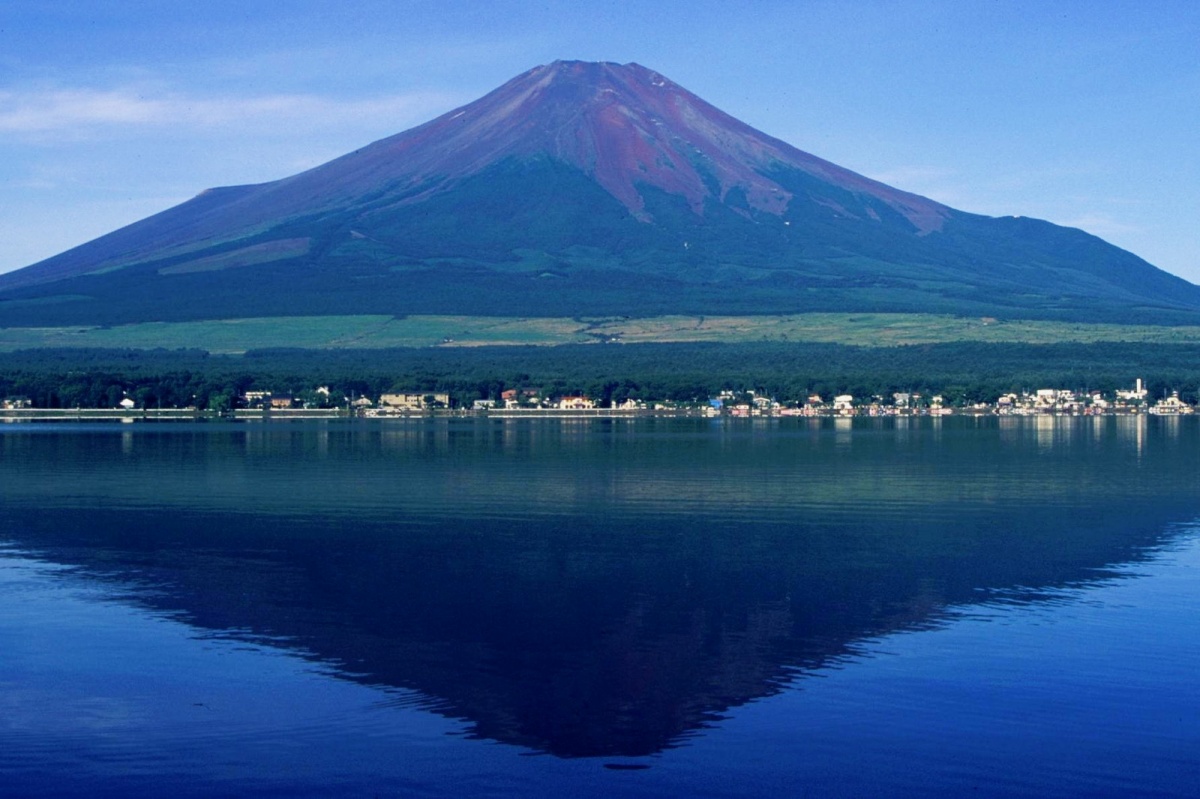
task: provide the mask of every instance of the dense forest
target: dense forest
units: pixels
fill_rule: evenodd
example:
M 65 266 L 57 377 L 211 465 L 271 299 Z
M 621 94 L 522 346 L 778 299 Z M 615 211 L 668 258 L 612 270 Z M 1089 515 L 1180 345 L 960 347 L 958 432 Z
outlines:
M 377 397 L 385 391 L 448 391 L 455 405 L 469 405 L 476 399 L 497 398 L 506 388 L 535 388 L 545 395 L 582 394 L 607 403 L 627 399 L 701 401 L 725 389 L 760 392 L 782 401 L 801 401 L 810 394 L 848 393 L 860 398 L 906 391 L 941 393 L 953 404 L 995 400 L 1002 393 L 1047 387 L 1110 392 L 1144 378 L 1152 398 L 1177 389 L 1185 401 L 1196 402 L 1200 385 L 1200 345 L 1157 345 L 1120 343 L 1047 345 L 962 343 L 892 347 L 856 347 L 828 344 L 763 342 L 750 344 L 664 344 L 361 350 L 257 350 L 241 356 L 217 356 L 198 350 L 29 350 L 0 354 L 0 398 L 25 397 L 37 407 L 113 407 L 127 396 L 143 408 L 172 407 L 229 408 L 248 390 L 265 390 L 320 402 L 317 386 L 329 387 L 331 401 L 340 404 L 343 397 Z

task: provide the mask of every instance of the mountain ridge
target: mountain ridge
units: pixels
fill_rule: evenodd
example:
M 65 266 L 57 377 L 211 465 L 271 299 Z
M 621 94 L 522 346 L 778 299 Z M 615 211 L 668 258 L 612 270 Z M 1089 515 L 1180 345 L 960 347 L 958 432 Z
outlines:
M 180 205 L 22 270 L 0 276 L 0 324 L 29 324 L 33 320 L 102 322 L 346 312 L 558 315 L 749 312 L 780 313 L 828 310 L 961 312 L 1019 317 L 1180 322 L 1200 313 L 1200 289 L 1084 232 L 1035 220 L 975 216 L 872 180 L 757 131 L 644 66 L 559 61 L 529 70 L 472 103 L 298 174 L 265 184 L 211 188 Z

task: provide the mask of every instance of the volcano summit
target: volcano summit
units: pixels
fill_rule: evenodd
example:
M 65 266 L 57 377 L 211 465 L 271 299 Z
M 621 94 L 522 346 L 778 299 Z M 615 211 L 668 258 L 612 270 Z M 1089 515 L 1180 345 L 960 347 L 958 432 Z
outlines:
M 526 72 L 469 105 L 295 176 L 264 184 L 221 188 L 39 263 L 0 277 L 0 326 L 87 324 L 296 315 L 421 313 L 526 316 L 794 313 L 808 311 L 907 311 L 1104 321 L 1198 321 L 1200 289 L 1082 231 L 1027 218 L 992 218 L 969 214 L 879 183 L 772 138 L 727 115 L 658 73 L 635 64 L 556 62 Z

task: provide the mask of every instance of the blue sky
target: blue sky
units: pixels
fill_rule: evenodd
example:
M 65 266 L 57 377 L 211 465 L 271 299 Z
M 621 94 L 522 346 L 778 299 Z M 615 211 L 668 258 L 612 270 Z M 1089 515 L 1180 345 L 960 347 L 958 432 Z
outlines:
M 654 68 L 727 112 L 797 147 L 899 187 L 978 214 L 1031 216 L 1083 228 L 1194 282 L 1200 282 L 1200 6 L 1191 0 L 1056 2 L 960 0 L 792 0 L 788 2 L 543 2 L 212 0 L 204 3 L 131 0 L 6 0 L 0 7 L 0 272 L 24 266 L 175 204 L 211 186 L 262 182 L 295 173 L 468 102 L 532 66 L 562 58 L 635 62 Z

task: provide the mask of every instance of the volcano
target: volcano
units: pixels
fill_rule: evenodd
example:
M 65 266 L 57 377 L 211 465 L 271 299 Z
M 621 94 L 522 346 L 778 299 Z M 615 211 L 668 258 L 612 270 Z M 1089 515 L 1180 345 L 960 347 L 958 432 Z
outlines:
M 993 218 L 965 213 L 852 172 L 750 128 L 661 75 L 637 64 L 557 62 L 528 71 L 471 104 L 297 175 L 268 183 L 206 190 L 190 201 L 29 267 L 0 276 L 0 325 L 91 324 L 297 315 L 426 313 L 519 316 L 796 313 L 810 311 L 906 311 L 1094 321 L 1190 321 L 1200 320 L 1200 288 L 1080 230 L 1024 217 Z

